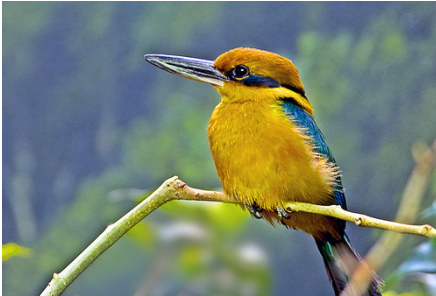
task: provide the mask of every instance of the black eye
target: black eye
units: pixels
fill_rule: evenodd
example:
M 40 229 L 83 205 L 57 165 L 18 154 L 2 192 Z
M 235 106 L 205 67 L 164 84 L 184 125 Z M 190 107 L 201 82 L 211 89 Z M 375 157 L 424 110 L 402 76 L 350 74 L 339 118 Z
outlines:
M 243 65 L 237 65 L 232 71 L 232 76 L 235 78 L 242 78 L 247 77 L 250 73 L 249 68 L 247 66 Z

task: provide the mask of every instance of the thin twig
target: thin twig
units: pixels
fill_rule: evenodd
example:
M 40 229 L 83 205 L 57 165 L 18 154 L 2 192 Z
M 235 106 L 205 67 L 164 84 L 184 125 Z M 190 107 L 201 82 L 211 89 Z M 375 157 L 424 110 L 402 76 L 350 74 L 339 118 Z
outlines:
M 166 202 L 168 201 L 168 197 L 170 194 L 171 184 L 178 178 L 174 177 L 164 182 L 155 192 L 129 212 L 114 224 L 108 226 L 103 233 L 98 236 L 86 249 L 59 274 L 54 274 L 52 280 L 41 294 L 41 296 L 51 295 L 49 296 L 61 295 L 66 288 L 89 266 L 104 252 L 111 246 L 129 230 L 146 216 Z
M 422 225 L 412 225 L 394 222 L 371 217 L 366 215 L 351 212 L 343 209 L 339 205 L 323 206 L 305 203 L 294 202 L 285 204 L 287 210 L 294 212 L 305 212 L 319 214 L 336 218 L 347 221 L 352 222 L 358 226 L 365 227 L 369 227 L 382 229 L 405 234 L 410 234 L 421 235 L 427 237 L 436 237 L 436 229 L 428 224 Z
M 52 279 L 48 285 L 40 295 L 43 296 L 51 295 L 49 296 L 61 295 L 68 286 L 89 266 L 103 253 L 110 247 L 128 231 L 152 212 L 167 202 L 173 200 L 186 200 L 213 201 L 229 203 L 234 203 L 236 202 L 222 193 L 213 191 L 207 191 L 191 188 L 175 176 L 167 180 L 154 192 L 115 223 L 110 225 L 73 261 L 59 274 L 54 274 Z

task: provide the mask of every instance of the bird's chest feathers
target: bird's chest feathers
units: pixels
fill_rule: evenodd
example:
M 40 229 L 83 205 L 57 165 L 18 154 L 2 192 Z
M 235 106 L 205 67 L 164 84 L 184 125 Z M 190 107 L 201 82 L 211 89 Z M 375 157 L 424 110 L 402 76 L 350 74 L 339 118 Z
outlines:
M 277 206 L 277 203 L 294 200 L 299 200 L 303 201 L 311 198 L 311 191 L 327 190 L 318 170 L 313 165 L 313 155 L 303 133 L 296 128 L 290 119 L 288 119 L 277 102 L 267 103 L 249 101 L 241 103 L 222 103 L 215 108 L 210 121 L 208 131 L 210 147 L 221 182 L 226 193 L 245 200 L 249 203 L 255 201 L 259 204 Z

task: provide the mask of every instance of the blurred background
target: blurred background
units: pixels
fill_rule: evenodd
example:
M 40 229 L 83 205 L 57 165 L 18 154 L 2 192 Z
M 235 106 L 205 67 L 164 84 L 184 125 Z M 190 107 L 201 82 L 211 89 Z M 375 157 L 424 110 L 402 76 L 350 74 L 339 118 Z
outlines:
M 55 272 L 59 272 L 110 224 L 136 205 L 141 194 L 155 189 L 167 178 L 177 175 L 191 186 L 211 190 L 221 190 L 208 146 L 206 131 L 209 117 L 220 97 L 211 86 L 171 75 L 146 63 L 142 57 L 148 53 L 174 54 L 213 60 L 223 52 L 239 46 L 258 48 L 278 53 L 292 60 L 299 70 L 309 98 L 315 109 L 315 116 L 342 170 L 349 210 L 387 219 L 394 217 L 403 188 L 414 165 L 411 148 L 419 142 L 430 144 L 436 136 L 436 2 L 296 2 L 3 2 L 3 190 L 2 194 L 3 244 L 13 243 L 17 254 L 3 262 L 3 293 L 8 296 L 39 295 Z M 172 202 L 154 212 L 107 251 L 65 291 L 67 295 L 333 295 L 321 258 L 312 239 L 306 234 L 268 225 L 265 221 L 255 220 L 237 206 L 206 203 Z M 386 282 L 385 295 L 436 295 L 436 241 L 408 235 L 400 248 L 379 273 Z M 363 256 L 382 232 L 348 224 L 347 231 L 355 247 Z M 424 199 L 422 211 L 414 222 L 436 224 L 436 177 L 434 173 Z

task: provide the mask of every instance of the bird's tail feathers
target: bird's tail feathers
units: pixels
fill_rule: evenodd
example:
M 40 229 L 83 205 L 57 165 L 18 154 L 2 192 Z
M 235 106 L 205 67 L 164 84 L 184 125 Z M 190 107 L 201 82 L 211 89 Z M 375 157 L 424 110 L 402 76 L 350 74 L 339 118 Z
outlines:
M 378 288 L 382 283 L 381 279 L 377 275 L 377 274 L 370 269 L 360 255 L 354 249 L 351 245 L 346 234 L 342 240 L 331 242 L 317 240 L 315 239 L 317 246 L 323 258 L 327 273 L 331 282 L 336 295 L 339 295 L 346 287 L 353 273 L 359 266 L 363 266 L 372 273 L 372 280 L 364 296 L 382 296 Z

